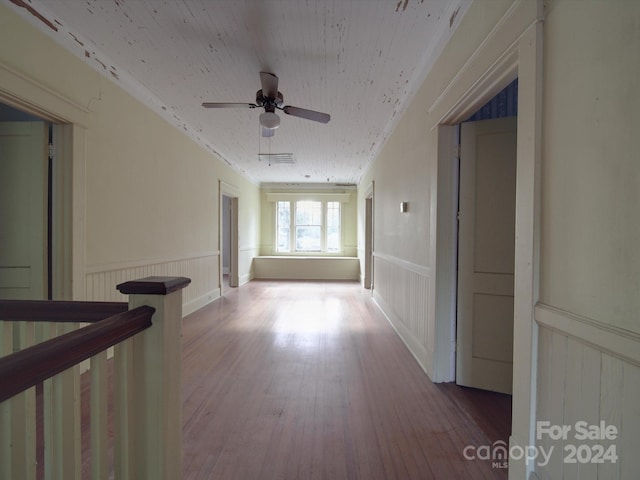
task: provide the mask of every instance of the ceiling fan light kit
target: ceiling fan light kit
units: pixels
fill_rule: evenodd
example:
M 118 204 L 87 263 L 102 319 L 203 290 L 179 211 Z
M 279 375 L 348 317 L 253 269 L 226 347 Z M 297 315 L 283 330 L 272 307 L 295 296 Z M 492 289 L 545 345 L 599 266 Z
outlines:
M 259 118 L 259 122 L 262 127 L 262 137 L 272 137 L 275 129 L 279 127 L 280 123 L 280 118 L 275 112 L 276 109 L 280 110 L 289 115 L 326 124 L 330 119 L 330 115 L 325 113 L 315 111 L 293 106 L 283 106 L 284 101 L 283 96 L 278 90 L 278 77 L 272 73 L 264 72 L 260 72 L 261 84 L 262 88 L 256 92 L 256 103 L 230 103 L 208 102 L 201 103 L 204 108 L 253 108 L 262 107 L 266 111 Z
M 280 117 L 276 113 L 267 111 L 261 114 L 259 118 L 260 125 L 265 128 L 270 129 L 277 129 L 280 125 Z

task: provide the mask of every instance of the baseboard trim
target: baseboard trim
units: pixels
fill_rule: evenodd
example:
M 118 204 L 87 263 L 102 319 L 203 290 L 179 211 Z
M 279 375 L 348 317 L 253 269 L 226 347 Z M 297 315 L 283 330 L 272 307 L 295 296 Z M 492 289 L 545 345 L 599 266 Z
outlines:
M 183 304 L 183 311 L 182 315 L 185 317 L 190 314 L 211 303 L 217 299 L 221 297 L 221 291 L 219 287 L 199 297 L 188 302 Z

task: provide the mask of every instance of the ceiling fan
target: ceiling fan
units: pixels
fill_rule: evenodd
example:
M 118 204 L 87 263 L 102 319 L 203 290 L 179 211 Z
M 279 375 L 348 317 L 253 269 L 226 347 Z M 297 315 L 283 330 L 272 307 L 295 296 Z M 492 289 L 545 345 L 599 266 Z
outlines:
M 207 102 L 201 103 L 204 108 L 252 108 L 263 107 L 265 112 L 260 115 L 259 120 L 262 130 L 262 137 L 270 137 L 274 135 L 275 131 L 280 125 L 280 118 L 275 112 L 276 109 L 281 110 L 286 114 L 322 123 L 328 123 L 330 119 L 329 114 L 293 106 L 283 106 L 283 96 L 278 90 L 278 77 L 272 73 L 264 72 L 260 72 L 261 84 L 262 88 L 256 92 L 256 99 L 255 103 L 229 103 Z

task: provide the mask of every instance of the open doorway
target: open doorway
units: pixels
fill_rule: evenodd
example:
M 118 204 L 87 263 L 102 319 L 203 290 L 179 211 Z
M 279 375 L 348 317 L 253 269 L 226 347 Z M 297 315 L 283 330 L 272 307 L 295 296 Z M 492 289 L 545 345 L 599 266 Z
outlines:
M 222 233 L 222 246 L 221 250 L 222 266 L 222 274 L 223 278 L 222 287 L 223 291 L 226 287 L 230 287 L 229 278 L 231 268 L 230 264 L 231 250 L 231 197 L 224 195 L 222 197 L 222 225 L 221 229 Z
M 457 145 L 454 141 L 460 124 L 518 77 L 515 228 L 514 328 L 513 333 L 513 385 L 510 447 L 524 447 L 536 444 L 535 406 L 538 357 L 537 343 L 538 329 L 534 312 L 538 298 L 540 237 L 540 174 L 542 150 L 543 1 L 515 2 L 433 103 L 429 111 L 434 117 L 433 127 L 437 133 L 437 173 L 432 180 L 437 186 L 436 218 L 435 283 L 434 380 L 447 382 L 455 379 L 455 336 L 452 331 L 456 316 L 456 287 L 455 252 L 457 223 L 455 219 L 454 170 L 453 158 L 457 158 Z M 509 463 L 509 475 L 513 478 L 528 478 L 533 463 L 512 457 Z
M 238 239 L 238 224 L 239 206 L 238 190 L 234 187 L 221 181 L 220 184 L 219 207 L 219 229 L 220 235 L 219 242 L 220 260 L 219 264 L 220 280 L 220 290 L 222 296 L 225 288 L 233 288 L 239 286 L 239 281 L 238 258 L 239 254 Z
M 373 290 L 373 260 L 374 232 L 373 228 L 374 218 L 374 185 L 373 182 L 365 194 L 365 241 L 364 264 L 364 269 L 363 284 L 364 288 Z
M 31 81 L 21 74 L 2 69 L 2 88 L 0 88 L 0 104 L 5 105 L 19 112 L 22 119 L 26 115 L 51 125 L 50 129 L 45 135 L 55 147 L 45 146 L 45 157 L 52 153 L 53 160 L 50 171 L 51 185 L 49 191 L 43 190 L 50 198 L 51 207 L 48 215 L 51 219 L 49 245 L 41 247 L 48 251 L 45 257 L 48 265 L 46 275 L 50 279 L 41 298 L 50 297 L 55 300 L 85 300 L 86 296 L 84 279 L 85 271 L 85 187 L 84 178 L 86 159 L 87 131 L 86 126 L 89 122 L 89 112 L 72 100 Z
M 457 305 L 456 326 L 456 384 L 512 395 L 513 368 L 515 221 L 517 142 L 517 78 L 464 123 L 460 124 L 458 231 Z
M 456 324 L 458 313 L 458 210 L 464 164 L 460 167 L 460 157 L 465 154 L 465 144 L 461 146 L 462 124 L 470 120 L 496 121 L 474 114 L 482 104 L 480 113 L 495 101 L 507 86 L 512 90 L 509 94 L 517 101 L 516 69 L 503 73 L 479 98 L 462 98 L 458 113 L 450 113 L 438 124 L 437 217 L 436 336 L 437 364 L 434 370 L 437 381 L 444 382 L 441 387 L 450 398 L 478 422 L 489 438 L 509 444 L 514 434 L 513 420 L 515 396 L 495 391 L 501 390 L 484 385 L 467 383 L 459 374 L 459 352 L 466 348 L 471 351 L 471 356 L 490 357 L 497 353 L 492 350 L 495 333 L 492 316 L 483 318 L 484 326 L 471 322 L 466 334 L 471 333 L 471 341 L 457 337 L 461 326 Z M 503 340 L 508 346 L 500 350 L 500 355 L 511 358 L 513 354 L 514 335 L 514 278 L 506 280 L 491 272 L 481 263 L 480 270 L 499 284 L 511 283 L 509 296 L 497 291 L 500 301 L 510 297 L 509 313 L 500 315 L 501 319 L 508 318 L 510 329 Z M 514 219 L 517 212 L 516 186 L 514 182 L 507 190 L 511 195 L 509 200 L 497 200 L 491 196 L 483 205 L 485 215 L 492 216 L 494 212 L 490 206 L 497 201 L 505 202 L 501 207 L 510 207 Z M 480 177 L 486 183 L 481 186 L 491 194 L 495 193 L 491 183 L 494 173 L 502 173 L 500 165 L 487 169 L 483 167 Z M 512 152 L 499 160 L 509 165 L 511 173 L 520 168 L 520 157 Z M 481 226 L 488 231 L 482 239 L 491 249 L 498 245 L 491 236 L 494 232 L 490 223 Z M 486 143 L 505 143 L 499 128 L 497 136 L 490 136 L 480 141 Z M 483 298 L 475 305 L 478 296 L 471 290 L 471 309 L 484 307 Z M 511 234 L 509 253 L 513 264 L 516 257 L 514 252 L 515 240 Z M 511 149 L 521 141 L 519 136 L 509 133 Z M 509 368 L 507 375 L 510 390 L 515 370 Z M 478 175 L 472 175 L 472 186 L 478 185 Z M 475 193 L 471 194 L 471 205 L 475 208 Z M 518 123 L 513 112 L 510 116 L 513 124 Z M 477 265 L 474 259 L 468 261 L 474 269 Z M 475 333 L 481 334 L 475 343 L 473 337 Z M 472 142 L 474 154 L 478 142 Z M 499 251 L 507 241 L 501 240 Z M 460 211 L 461 221 L 466 212 Z M 472 216 L 471 224 L 475 227 L 476 223 Z
M 441 381 L 452 382 L 441 385 L 453 401 L 471 414 L 492 439 L 507 442 L 513 433 L 512 361 L 514 338 L 514 286 L 515 242 L 513 226 L 516 212 L 516 192 L 517 138 L 516 134 L 518 89 L 514 70 L 512 79 L 502 79 L 502 87 L 496 86 L 499 93 L 478 110 L 474 109 L 447 125 L 439 125 L 438 202 L 439 215 L 438 234 L 438 273 L 439 315 L 441 320 Z M 508 144 L 507 152 L 497 155 L 483 150 L 497 145 Z M 511 218 L 507 229 L 497 214 L 500 209 L 508 213 Z M 502 370 L 497 387 L 491 384 L 496 367 Z M 501 105 L 500 112 L 490 112 L 497 102 Z M 478 204 L 476 196 L 477 190 L 484 193 Z M 485 258 L 486 252 L 496 254 L 498 258 Z M 479 246 L 482 251 L 478 258 L 474 254 Z M 510 98 L 509 103 L 503 99 L 506 93 Z M 447 341 L 451 342 L 451 349 L 445 347 Z M 503 107 L 508 104 L 512 106 L 506 111 Z M 500 322 L 509 323 L 501 327 Z
M 54 158 L 49 145 L 53 145 L 53 126 L 44 119 L 0 103 L 0 223 L 2 231 L 0 235 L 0 298 L 32 300 L 53 298 L 52 264 L 53 204 Z

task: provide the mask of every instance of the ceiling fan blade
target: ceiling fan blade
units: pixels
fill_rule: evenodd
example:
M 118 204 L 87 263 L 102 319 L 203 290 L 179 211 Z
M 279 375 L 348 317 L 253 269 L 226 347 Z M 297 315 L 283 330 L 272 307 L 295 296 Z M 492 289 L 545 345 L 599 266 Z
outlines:
M 330 115 L 325 113 L 315 111 L 293 106 L 285 106 L 282 110 L 287 114 L 298 117 L 322 123 L 328 123 L 330 119 Z
M 267 98 L 277 98 L 278 90 L 278 77 L 272 73 L 264 72 L 260 72 L 260 76 L 263 96 Z
M 273 137 L 275 134 L 275 129 L 271 129 L 263 127 L 262 128 L 262 137 Z
M 256 108 L 257 106 L 256 104 L 248 103 L 229 103 L 209 102 L 205 102 L 201 104 L 205 108 Z

